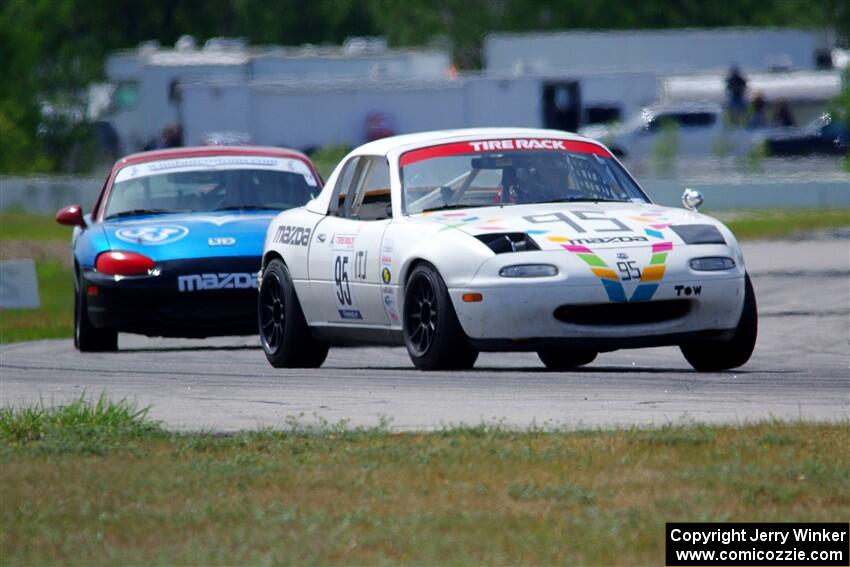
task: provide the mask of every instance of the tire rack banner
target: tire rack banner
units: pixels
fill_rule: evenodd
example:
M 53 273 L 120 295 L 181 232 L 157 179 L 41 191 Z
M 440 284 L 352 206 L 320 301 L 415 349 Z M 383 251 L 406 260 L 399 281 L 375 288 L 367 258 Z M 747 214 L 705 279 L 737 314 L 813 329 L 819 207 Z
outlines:
M 424 160 L 438 157 L 499 151 L 562 151 L 593 154 L 608 158 L 612 156 L 603 147 L 587 142 L 558 139 L 520 138 L 516 139 L 488 140 L 478 140 L 436 145 L 409 151 L 401 155 L 399 165 L 403 167 Z

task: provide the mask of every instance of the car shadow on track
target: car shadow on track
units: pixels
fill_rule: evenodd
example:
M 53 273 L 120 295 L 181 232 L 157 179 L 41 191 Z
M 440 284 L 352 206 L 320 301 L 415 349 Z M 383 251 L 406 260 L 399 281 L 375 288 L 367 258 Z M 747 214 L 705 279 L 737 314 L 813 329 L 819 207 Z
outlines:
M 619 366 L 587 366 L 568 371 L 555 371 L 549 370 L 544 367 L 499 367 L 477 366 L 470 370 L 458 370 L 423 372 L 423 375 L 434 374 L 449 374 L 462 373 L 466 375 L 477 373 L 504 374 L 526 373 L 541 374 L 560 374 L 565 375 L 586 373 L 611 374 L 668 374 L 681 373 L 697 375 L 704 374 L 744 375 L 749 374 L 794 374 L 796 370 L 756 370 L 736 369 L 706 373 L 698 372 L 690 368 Z M 411 366 L 349 366 L 327 365 L 322 367 L 344 370 L 404 371 L 413 372 L 422 372 Z
M 185 352 L 208 351 L 229 351 L 252 350 L 262 350 L 259 345 L 240 345 L 236 346 L 182 346 L 160 347 L 150 347 L 122 348 L 114 354 L 129 353 L 160 352 Z
M 462 373 L 466 376 L 473 374 L 515 374 L 519 373 L 540 374 L 662 374 L 712 375 L 719 374 L 730 376 L 754 374 L 793 374 L 798 373 L 799 369 L 772 370 L 735 368 L 731 370 L 719 370 L 715 372 L 699 372 L 691 368 L 653 367 L 641 366 L 583 366 L 574 370 L 556 371 L 540 366 L 477 366 L 469 370 L 438 370 L 431 372 L 423 372 L 411 366 L 382 366 L 324 365 L 323 369 L 330 368 L 342 370 L 369 370 L 395 372 L 401 371 L 414 372 L 422 372 L 423 377 L 432 374 L 458 374 Z

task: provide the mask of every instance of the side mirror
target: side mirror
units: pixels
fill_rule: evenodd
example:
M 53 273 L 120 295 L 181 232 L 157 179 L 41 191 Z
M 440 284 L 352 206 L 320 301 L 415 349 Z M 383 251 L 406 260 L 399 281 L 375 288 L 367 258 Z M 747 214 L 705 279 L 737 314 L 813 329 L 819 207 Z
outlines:
M 704 203 L 704 198 L 701 192 L 687 187 L 682 194 L 682 202 L 685 208 L 696 212 L 700 206 Z
M 57 223 L 69 226 L 77 226 L 83 228 L 87 225 L 83 217 L 82 210 L 80 205 L 70 205 L 62 209 L 57 213 L 55 218 Z

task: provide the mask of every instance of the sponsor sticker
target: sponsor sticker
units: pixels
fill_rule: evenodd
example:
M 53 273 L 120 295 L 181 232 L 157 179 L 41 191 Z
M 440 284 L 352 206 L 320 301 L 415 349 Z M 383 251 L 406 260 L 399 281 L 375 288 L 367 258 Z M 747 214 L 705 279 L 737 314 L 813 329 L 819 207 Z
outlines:
M 202 274 L 191 274 L 178 277 L 178 292 L 190 292 L 227 289 L 257 289 L 258 285 L 258 273 L 204 273 Z
M 115 179 L 116 184 L 131 179 L 145 177 L 165 173 L 217 170 L 240 170 L 251 169 L 283 171 L 301 175 L 307 184 L 313 187 L 317 187 L 317 181 L 307 164 L 296 158 L 280 158 L 265 156 L 232 156 L 210 156 L 162 160 L 139 164 L 120 170 Z
M 674 288 L 676 292 L 676 297 L 687 296 L 700 296 L 702 287 L 701 285 L 688 286 L 682 285 L 675 285 Z
M 208 240 L 208 245 L 211 247 L 232 246 L 236 244 L 236 239 L 232 237 L 209 237 Z
M 605 149 L 593 143 L 559 139 L 535 138 L 511 138 L 495 140 L 480 140 L 465 142 L 458 142 L 427 147 L 409 151 L 403 154 L 398 164 L 402 167 L 424 160 L 439 157 L 497 151 L 565 151 L 599 155 L 605 157 L 612 157 Z
M 148 225 L 144 226 L 133 226 L 116 230 L 115 236 L 122 241 L 138 244 L 149 245 L 160 245 L 172 243 L 178 241 L 186 236 L 190 232 L 186 227 L 179 225 Z
M 481 151 L 502 150 L 527 149 L 536 150 L 544 149 L 551 150 L 565 150 L 565 140 L 542 139 L 507 139 L 503 140 L 475 141 L 469 143 L 473 150 L 477 152 Z
M 277 228 L 275 235 L 273 238 L 273 242 L 283 244 L 298 246 L 308 246 L 312 229 L 303 227 L 283 225 Z
M 352 320 L 359 320 L 363 319 L 362 315 L 359 310 L 355 309 L 338 309 L 341 319 Z
M 380 261 L 381 267 L 381 280 L 383 285 L 381 286 L 382 300 L 386 313 L 392 324 L 400 322 L 400 317 L 397 304 L 396 289 L 390 285 L 392 278 L 392 274 L 391 267 L 393 259 L 394 246 L 393 241 L 389 239 L 385 239 L 382 244 Z

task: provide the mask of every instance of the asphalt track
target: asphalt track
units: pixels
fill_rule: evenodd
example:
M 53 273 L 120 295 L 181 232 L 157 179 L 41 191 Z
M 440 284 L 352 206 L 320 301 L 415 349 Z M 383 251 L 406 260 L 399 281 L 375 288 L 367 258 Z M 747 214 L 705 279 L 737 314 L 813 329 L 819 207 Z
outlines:
M 395 429 L 430 429 L 459 424 L 499 423 L 503 425 L 578 428 L 697 422 L 738 423 L 766 419 L 846 420 L 850 414 L 850 239 L 748 243 L 744 248 L 760 307 L 760 332 L 756 352 L 747 366 L 731 372 L 704 374 L 694 373 L 675 347 L 605 353 L 589 366 L 571 373 L 548 373 L 533 353 L 482 354 L 473 372 L 425 373 L 414 370 L 404 349 L 376 348 L 333 349 L 321 370 L 272 370 L 252 337 L 198 341 L 154 339 L 122 334 L 118 353 L 80 355 L 68 339 L 0 345 L 0 406 L 38 402 L 57 405 L 85 394 L 130 399 L 151 409 L 151 415 L 171 429 L 225 431 L 266 427 L 287 427 L 293 418 L 303 423 L 348 421 L 351 426 L 372 426 L 384 418 Z

